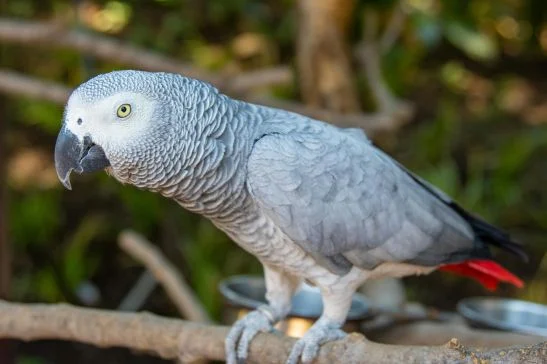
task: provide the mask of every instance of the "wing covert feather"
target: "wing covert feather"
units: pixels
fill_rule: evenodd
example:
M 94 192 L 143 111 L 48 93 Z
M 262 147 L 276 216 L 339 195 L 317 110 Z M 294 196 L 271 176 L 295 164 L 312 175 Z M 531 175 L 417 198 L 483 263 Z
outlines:
M 437 265 L 450 259 L 455 253 L 472 249 L 474 236 L 470 228 L 461 217 L 415 181 L 388 156 L 373 146 L 362 134 L 350 132 L 323 124 L 317 124 L 296 132 L 266 135 L 256 142 L 248 162 L 248 186 L 257 203 L 263 210 L 294 242 L 328 268 L 339 273 L 349 270 L 353 264 L 368 270 L 384 261 L 403 261 L 426 265 Z

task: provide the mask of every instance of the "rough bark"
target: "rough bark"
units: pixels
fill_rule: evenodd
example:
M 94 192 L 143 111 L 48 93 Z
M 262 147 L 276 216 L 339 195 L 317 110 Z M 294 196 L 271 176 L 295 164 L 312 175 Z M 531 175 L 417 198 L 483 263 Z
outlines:
M 355 5 L 355 0 L 298 0 L 299 14 L 299 29 L 297 43 L 297 63 L 299 80 L 302 96 L 306 104 L 315 107 L 322 107 L 341 112 L 354 112 L 359 110 L 359 101 L 351 65 L 346 38 L 347 31 Z
M 14 338 L 24 340 L 56 339 L 76 341 L 102 347 L 123 347 L 153 354 L 166 359 L 173 359 L 179 357 L 179 353 L 214 360 L 224 360 L 224 339 L 230 328 L 168 319 L 145 313 L 140 314 L 112 312 L 102 310 L 78 308 L 66 305 L 18 304 L 0 301 L 0 338 Z M 335 362 L 352 363 L 475 363 L 485 361 L 492 363 L 540 363 L 547 358 L 547 342 L 535 345 L 482 351 L 462 346 L 454 339 L 442 346 L 399 346 L 374 343 L 367 340 L 360 334 L 352 334 L 343 340 L 326 344 L 321 349 L 316 363 L 331 363 Z M 273 334 L 259 334 L 252 343 L 248 363 L 284 363 L 295 340 L 291 338 Z

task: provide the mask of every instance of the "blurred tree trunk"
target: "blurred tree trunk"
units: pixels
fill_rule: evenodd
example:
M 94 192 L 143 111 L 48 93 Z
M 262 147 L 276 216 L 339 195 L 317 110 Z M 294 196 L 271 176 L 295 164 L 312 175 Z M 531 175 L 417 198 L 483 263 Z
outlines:
M 352 72 L 348 46 L 346 40 L 347 31 L 350 25 L 355 5 L 355 0 L 298 0 L 299 20 L 299 32 L 297 42 L 297 65 L 299 77 L 299 82 L 303 99 L 309 106 L 322 107 L 341 112 L 354 112 L 359 110 L 359 100 Z

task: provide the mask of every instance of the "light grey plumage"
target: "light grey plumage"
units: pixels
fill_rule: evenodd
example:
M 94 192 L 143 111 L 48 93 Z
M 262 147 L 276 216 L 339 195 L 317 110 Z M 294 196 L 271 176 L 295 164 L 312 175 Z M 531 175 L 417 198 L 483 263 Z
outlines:
M 341 131 L 331 126 L 304 119 L 300 131 L 265 136 L 256 142 L 248 163 L 248 183 L 252 194 L 265 213 L 302 248 L 335 272 L 341 274 L 347 273 L 353 265 L 369 270 L 386 261 L 406 262 L 429 266 L 434 266 L 451 260 L 455 252 L 470 252 L 474 247 L 474 238 L 471 228 L 459 215 L 426 190 L 419 188 L 415 181 L 363 137 Z
M 235 362 L 235 347 L 239 341 L 237 357 L 244 358 L 250 341 L 258 331 L 270 329 L 272 323 L 284 317 L 289 312 L 291 296 L 301 280 L 306 279 L 320 287 L 324 298 L 325 310 L 323 316 L 296 346 L 289 360 L 311 360 L 322 342 L 342 337 L 339 328 L 345 319 L 352 293 L 367 278 L 384 275 L 401 275 L 429 272 L 440 264 L 488 254 L 465 215 L 452 206 L 449 198 L 409 173 L 377 148 L 358 129 L 343 129 L 296 114 L 233 100 L 207 84 L 172 74 L 131 71 L 118 71 L 93 78 L 76 89 L 68 102 L 56 150 L 56 164 L 60 179 L 68 186 L 70 171 L 83 172 L 109 164 L 108 171 L 119 181 L 160 193 L 179 202 L 183 207 L 207 217 L 242 247 L 257 256 L 264 265 L 268 294 L 269 306 L 250 315 L 235 325 L 227 341 L 228 361 Z M 115 115 L 119 105 L 129 105 L 130 114 L 126 116 Z M 80 143 L 78 155 L 66 156 L 71 143 Z

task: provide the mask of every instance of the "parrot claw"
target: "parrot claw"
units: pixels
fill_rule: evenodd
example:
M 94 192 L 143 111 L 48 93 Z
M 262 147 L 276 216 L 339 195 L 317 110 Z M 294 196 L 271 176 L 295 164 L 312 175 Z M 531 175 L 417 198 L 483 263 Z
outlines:
M 248 353 L 251 341 L 260 332 L 269 332 L 273 331 L 273 326 L 270 318 L 263 310 L 259 309 L 249 313 L 241 319 L 235 322 L 225 340 L 226 362 L 228 364 L 236 364 L 245 363 Z
M 344 338 L 347 334 L 340 329 L 341 325 L 337 323 L 330 322 L 324 319 L 319 319 L 306 333 L 306 334 L 295 343 L 285 364 L 297 364 L 300 360 L 304 363 L 311 363 L 318 354 L 320 346 L 327 342 Z

